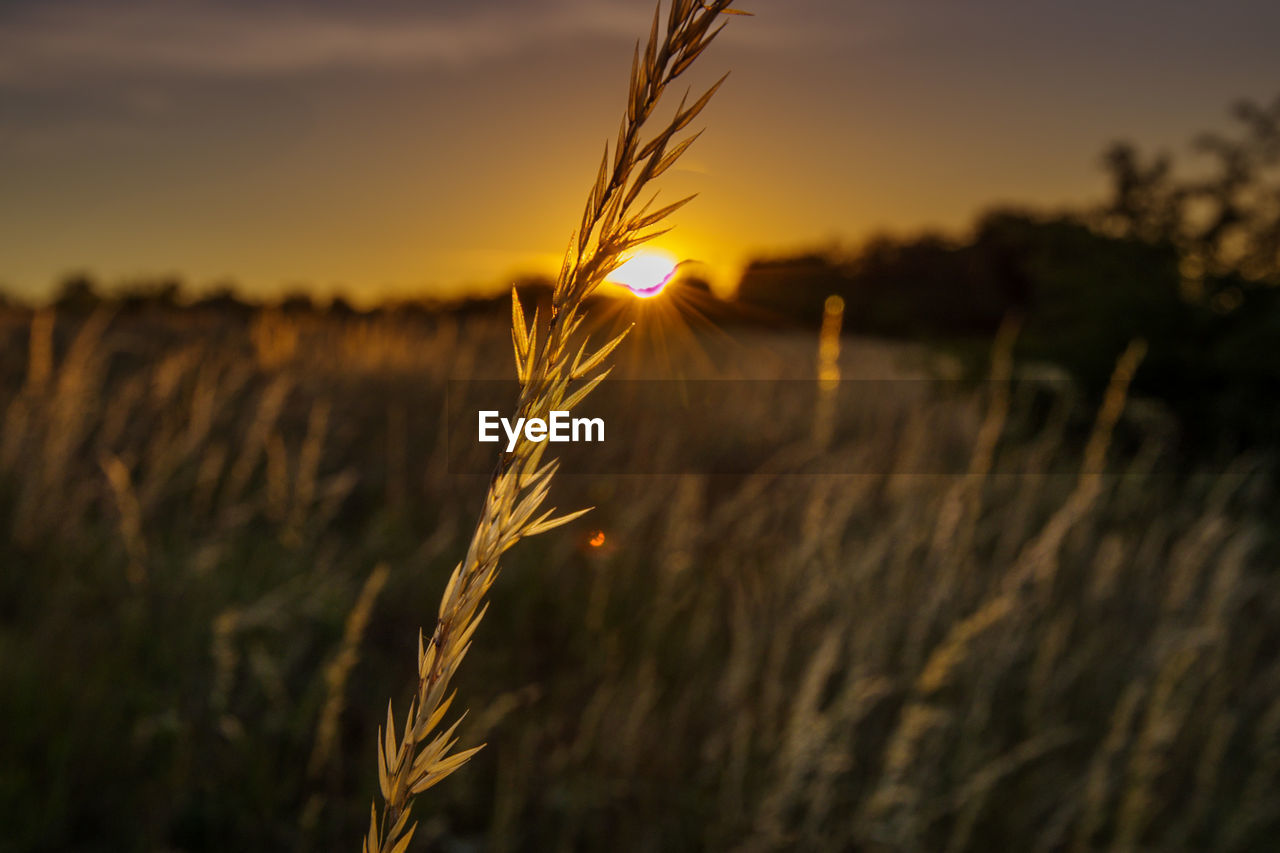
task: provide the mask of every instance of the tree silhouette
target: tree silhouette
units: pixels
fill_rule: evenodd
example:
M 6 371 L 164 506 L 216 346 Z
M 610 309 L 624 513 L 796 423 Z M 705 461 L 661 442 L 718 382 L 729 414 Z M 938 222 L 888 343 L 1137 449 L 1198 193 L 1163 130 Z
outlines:
M 1193 149 L 1210 163 L 1207 177 L 1178 177 L 1173 159 L 1166 154 L 1145 158 L 1129 143 L 1117 143 L 1104 154 L 1104 164 L 1111 178 L 1110 200 L 1099 212 L 1099 221 L 1109 233 L 1154 242 L 1169 242 L 1177 247 L 1183 259 L 1184 280 L 1190 295 L 1211 298 L 1227 288 L 1238 287 L 1237 277 L 1249 282 L 1280 283 L 1280 95 L 1267 106 L 1243 100 L 1232 108 L 1236 133 L 1204 132 L 1195 141 Z

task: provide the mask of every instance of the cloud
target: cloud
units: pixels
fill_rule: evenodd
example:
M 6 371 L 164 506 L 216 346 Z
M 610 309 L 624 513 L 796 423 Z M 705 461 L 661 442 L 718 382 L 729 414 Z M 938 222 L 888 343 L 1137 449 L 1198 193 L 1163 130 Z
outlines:
M 648 0 L 390 0 L 287 0 L 278 3 L 259 0 L 13 0 L 0 5 L 0 86 L 40 89 L 122 77 L 256 77 L 301 74 L 327 69 L 371 70 L 466 64 L 575 38 L 600 37 L 630 41 L 647 31 L 653 9 Z M 842 28 L 832 25 L 831 0 L 788 0 L 788 4 L 733 30 L 733 38 L 744 46 L 786 48 L 829 39 Z
M 329 68 L 381 69 L 467 63 L 577 36 L 633 37 L 645 24 L 644 4 L 574 0 L 506 2 L 445 3 L 388 4 L 384 3 L 243 3 L 208 0 L 125 0 L 108 4 L 98 0 L 47 0 L 7 5 L 0 12 L 0 84 L 27 87 L 53 86 L 109 76 L 174 75 L 232 77 L 298 74 Z

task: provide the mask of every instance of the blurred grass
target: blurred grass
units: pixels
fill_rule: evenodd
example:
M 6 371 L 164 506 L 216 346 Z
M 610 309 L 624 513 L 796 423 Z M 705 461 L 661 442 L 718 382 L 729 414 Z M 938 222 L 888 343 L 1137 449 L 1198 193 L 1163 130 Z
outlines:
M 1170 475 L 1157 464 L 1158 440 L 1126 451 L 1087 499 L 1070 502 L 1077 478 L 1046 473 L 1081 455 L 1065 415 L 1037 416 L 1015 388 L 1007 421 L 997 418 L 999 474 L 983 463 L 958 476 L 910 474 L 957 437 L 981 451 L 988 403 L 980 388 L 967 398 L 869 419 L 866 412 L 839 412 L 876 430 L 836 431 L 826 462 L 861 456 L 893 460 L 880 476 L 563 477 L 555 504 L 600 506 L 584 522 L 513 551 L 458 685 L 470 708 L 463 743 L 489 742 L 473 763 L 423 800 L 419 849 L 1272 850 L 1280 827 L 1280 578 L 1276 572 L 1275 495 L 1260 460 L 1244 460 L 1230 473 Z M 448 475 L 442 445 L 444 384 L 450 377 L 508 375 L 506 328 L 486 318 L 294 317 L 266 310 L 244 323 L 212 313 L 174 311 L 81 317 L 9 314 L 0 330 L 0 850 L 354 849 L 376 781 L 371 756 L 386 697 L 408 695 L 417 627 L 434 608 L 483 494 L 484 478 Z M 794 337 L 749 342 L 763 351 L 737 368 L 812 376 L 818 341 Z M 994 606 L 1031 554 L 1053 561 L 1011 606 Z M 344 700 L 327 757 L 316 762 L 321 714 L 336 692 Z M 739 413 L 744 434 L 760 431 L 777 414 L 748 399 Z M 350 616 L 377 566 L 389 567 L 385 587 L 366 597 L 367 625 Z M 325 677 L 342 655 L 350 662 L 344 680 Z M 586 545 L 596 527 L 607 532 L 603 548 Z

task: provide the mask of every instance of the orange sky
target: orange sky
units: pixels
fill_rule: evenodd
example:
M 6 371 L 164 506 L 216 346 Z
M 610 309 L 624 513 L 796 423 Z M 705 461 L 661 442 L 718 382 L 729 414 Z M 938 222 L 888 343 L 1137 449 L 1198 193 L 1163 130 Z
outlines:
M 301 285 L 367 300 L 384 295 L 499 287 L 520 271 L 555 271 L 604 144 L 616 127 L 630 54 L 652 8 L 646 0 L 483 0 L 273 3 L 148 0 L 18 0 L 0 8 L 0 285 L 23 295 L 40 295 L 69 270 L 87 270 L 107 281 L 161 274 L 178 274 L 196 289 L 231 279 L 248 292 L 270 294 Z M 856 241 L 881 228 L 961 227 L 984 205 L 1002 200 L 1052 205 L 1095 199 L 1103 188 L 1097 154 L 1118 136 L 1179 151 L 1196 131 L 1221 124 L 1226 105 L 1237 97 L 1270 98 L 1280 84 L 1279 4 L 1241 0 L 1216 4 L 1151 0 L 1051 4 L 1008 0 L 743 0 L 758 17 L 739 19 L 701 62 L 700 84 L 731 68 L 731 81 L 704 115 L 708 131 L 666 183 L 668 196 L 700 192 L 663 246 L 678 255 L 704 260 L 722 287 L 750 255 Z

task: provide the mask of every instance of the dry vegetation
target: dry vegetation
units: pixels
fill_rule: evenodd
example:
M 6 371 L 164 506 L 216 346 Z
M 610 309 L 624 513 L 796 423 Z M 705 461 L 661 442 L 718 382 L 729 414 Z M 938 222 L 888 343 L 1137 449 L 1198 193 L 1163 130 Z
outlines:
M 805 438 L 778 449 L 769 469 L 733 476 L 557 477 L 558 503 L 601 506 L 593 518 L 506 552 L 519 540 L 575 519 L 541 510 L 556 470 L 526 441 L 485 479 L 448 472 L 443 394 L 450 377 L 505 374 L 507 324 L 484 318 L 256 314 L 246 323 L 213 311 L 147 310 L 72 317 L 12 312 L 0 328 L 0 767 L 0 849 L 347 849 L 364 832 L 366 851 L 438 850 L 1271 850 L 1280 828 L 1280 602 L 1272 481 L 1258 459 L 1217 474 L 1169 473 L 1159 423 L 1125 421 L 1128 386 L 1144 355 L 1139 342 L 1123 353 L 1087 434 L 1076 436 L 1074 400 L 1017 379 L 1008 326 L 995 341 L 989 386 L 904 406 L 837 393 L 859 366 L 839 338 L 840 301 L 829 301 L 821 341 L 755 339 L 740 346 L 737 375 L 815 376 L 814 393 L 782 410 Z M 667 85 L 703 51 L 726 4 L 678 2 L 635 60 L 624 126 L 602 165 L 544 321 L 512 313 L 522 416 L 570 408 L 600 380 L 619 336 L 590 355 L 582 303 L 617 259 L 677 207 L 635 209 L 641 191 L 685 150 L 676 136 L 707 102 L 697 98 L 648 143 L 640 133 Z M 621 410 L 610 420 L 638 423 L 629 451 L 661 459 L 682 431 Z M 780 418 L 776 400 L 744 398 L 732 421 L 741 436 L 767 434 Z M 418 645 L 418 679 L 399 727 L 382 701 L 407 691 L 405 666 L 424 613 L 440 616 Z M 474 713 L 446 721 L 455 685 Z M 376 786 L 384 798 L 371 823 L 359 802 Z M 474 638 L 485 648 L 457 666 Z M 714 351 L 722 339 L 685 341 Z
M 1148 447 L 1111 457 L 1123 475 L 1073 477 L 1044 473 L 1081 460 L 1063 413 L 1033 418 L 1022 382 L 1004 399 L 962 399 L 885 414 L 841 409 L 827 455 L 799 454 L 811 466 L 858 454 L 891 461 L 879 476 L 559 478 L 557 504 L 600 506 L 590 523 L 608 532 L 604 548 L 587 548 L 585 521 L 511 551 L 474 653 L 455 679 L 474 711 L 455 732 L 464 742 L 490 744 L 421 807 L 418 841 L 430 848 L 589 849 L 1157 849 L 1267 850 L 1280 825 L 1280 584 L 1275 577 L 1272 487 L 1243 463 L 1237 473 L 1171 477 Z M 357 805 L 370 788 L 382 697 L 403 690 L 405 656 L 465 545 L 485 478 L 449 476 L 440 445 L 444 379 L 502 369 L 504 323 L 260 316 L 250 326 L 175 313 L 158 317 L 15 317 L 5 326 L 0 481 L 2 607 L 0 817 L 10 849 L 348 849 L 369 815 Z M 945 429 L 974 450 L 968 475 L 924 476 Z M 742 430 L 757 430 L 775 415 L 764 404 L 743 400 Z M 839 362 L 853 376 L 862 353 L 844 352 Z
M 530 322 L 513 287 L 511 332 L 520 391 L 517 418 L 546 418 L 554 411 L 571 411 L 611 372 L 607 359 L 627 335 L 626 329 L 595 350 L 583 328 L 586 301 L 626 255 L 662 232 L 668 217 L 690 199 L 653 209 L 656 196 L 642 206 L 637 203 L 650 184 L 674 165 L 699 135 L 676 138 L 700 113 L 719 87 L 719 81 L 690 105 L 683 98 L 669 122 L 648 140 L 644 138 L 647 125 L 666 90 L 697 60 L 723 27 L 717 20 L 729 11 L 729 0 L 672 0 L 664 29 L 660 29 L 662 6 L 658 3 L 643 54 L 637 42 L 629 78 L 626 108 L 612 156 L 607 144 L 577 232 L 571 238 L 543 326 L 536 309 Z M 448 691 L 488 606 L 484 601 L 499 573 L 501 556 L 521 540 L 562 526 L 583 515 L 588 509 L 553 517 L 554 509 L 541 511 L 559 463 L 542 460 L 548 445 L 521 439 L 497 463 L 468 550 L 449 577 L 430 636 L 418 642 L 418 683 L 399 738 L 391 706 L 377 745 L 378 778 L 384 809 L 373 806 L 364 845 L 365 853 L 401 853 L 409 846 L 418 824 L 410 822 L 413 799 L 464 765 L 481 747 L 455 750 L 460 718 L 445 730 L 442 724 L 455 696 Z

